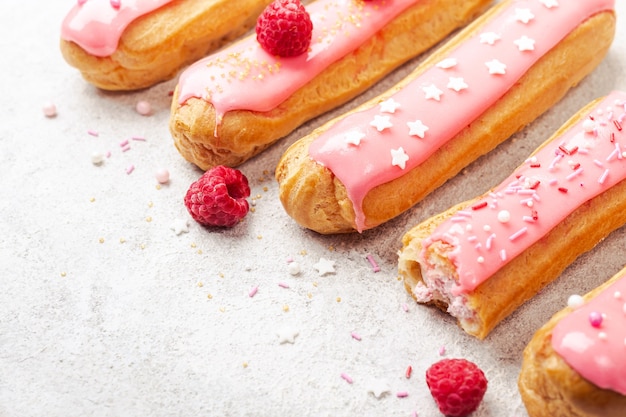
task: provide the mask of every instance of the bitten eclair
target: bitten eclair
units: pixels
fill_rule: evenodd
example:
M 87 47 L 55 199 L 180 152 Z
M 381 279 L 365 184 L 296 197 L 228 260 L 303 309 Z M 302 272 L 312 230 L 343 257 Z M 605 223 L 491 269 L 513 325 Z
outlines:
M 626 130 L 621 125 L 626 122 L 626 93 L 616 91 L 584 108 L 567 122 L 520 166 L 498 186 L 478 197 L 459 204 L 424 221 L 407 232 L 402 239 L 403 246 L 399 253 L 399 272 L 409 293 L 420 303 L 433 304 L 455 317 L 464 331 L 482 340 L 502 320 L 554 279 L 581 254 L 591 249 L 614 230 L 626 224 Z

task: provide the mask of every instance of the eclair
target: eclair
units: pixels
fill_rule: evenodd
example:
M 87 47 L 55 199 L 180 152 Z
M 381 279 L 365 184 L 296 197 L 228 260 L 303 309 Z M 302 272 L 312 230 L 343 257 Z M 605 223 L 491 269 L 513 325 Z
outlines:
M 181 73 L 172 101 L 170 129 L 176 147 L 184 158 L 204 170 L 216 165 L 236 166 L 256 155 L 307 121 L 351 100 L 405 62 L 427 50 L 462 25 L 470 21 L 485 10 L 491 0 L 318 0 L 304 4 L 312 22 L 311 43 L 307 52 L 300 55 L 284 58 L 271 55 L 262 48 L 254 34 L 212 55 L 200 60 Z
M 182 68 L 244 34 L 250 29 L 269 0 L 77 0 L 62 22 L 60 47 L 63 56 L 68 63 L 79 70 L 86 81 L 102 89 L 126 91 L 144 88 L 175 77 Z
M 286 212 L 302 226 L 323 234 L 363 231 L 377 226 L 404 212 L 480 156 L 490 151 L 552 106 L 599 64 L 610 47 L 615 31 L 614 0 L 512 0 L 499 3 L 446 43 L 393 88 L 344 115 L 330 121 L 296 142 L 284 153 L 276 169 L 280 198 Z
M 604 284 L 584 296 L 580 305 L 575 301 L 559 312 L 540 329 L 535 334 L 525 350 L 518 385 L 521 396 L 530 417 L 623 417 L 626 412 L 626 267 Z
M 592 249 L 611 232 L 626 224 L 626 128 L 626 93 L 617 91 L 586 106 L 568 121 L 498 186 L 478 197 L 458 204 L 422 222 L 408 231 L 402 238 L 402 248 L 399 252 L 398 269 L 407 290 L 418 303 L 435 305 L 457 319 L 461 329 L 482 340 L 502 320 L 546 285 L 554 280 L 581 254 Z

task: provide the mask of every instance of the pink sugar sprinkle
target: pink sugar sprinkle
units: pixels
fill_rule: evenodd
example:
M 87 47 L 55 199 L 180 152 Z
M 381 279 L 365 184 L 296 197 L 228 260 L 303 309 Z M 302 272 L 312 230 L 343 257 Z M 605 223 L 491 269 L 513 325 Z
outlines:
M 134 165 L 130 165 L 130 166 L 126 168 L 126 172 L 127 174 L 131 174 L 134 171 L 135 167 Z
M 446 350 L 445 346 L 441 346 L 439 349 L 439 354 L 440 356 L 444 356 L 446 352 Z
M 595 328 L 597 328 L 601 327 L 603 319 L 602 315 L 599 313 L 594 311 L 589 314 L 589 321 L 591 325 Z
M 409 308 L 407 304 L 406 303 L 402 305 L 403 310 L 406 312 L 410 311 L 409 310 Z
M 351 335 L 352 338 L 358 341 L 361 341 L 362 339 L 360 335 L 355 332 L 352 332 Z
M 257 294 L 258 290 L 258 286 L 255 286 L 251 288 L 248 294 L 250 298 L 254 297 Z
M 379 266 L 376 262 L 371 254 L 368 254 L 366 258 L 368 258 L 367 259 L 371 265 L 375 273 L 380 271 L 380 267 Z
M 93 130 L 88 130 L 87 133 L 92 136 L 97 137 L 99 136 L 99 133 L 97 131 Z
M 119 144 L 120 147 L 124 147 L 128 145 L 129 144 L 129 140 L 125 139 L 126 140 L 121 141 Z
M 130 138 L 135 141 L 144 141 L 145 143 L 146 139 L 143 137 L 139 136 L 134 136 Z
M 341 378 L 345 380 L 347 383 L 352 384 L 353 382 L 352 378 L 348 375 L 345 373 L 341 373 Z
M 396 396 L 399 398 L 404 398 L 408 397 L 408 392 L 404 391 L 401 391 L 396 394 Z
M 110 3 L 113 8 L 118 9 L 120 8 L 121 4 L 121 0 L 110 0 Z
M 283 282 L 279 282 L 278 286 L 282 288 L 284 288 L 288 289 L 289 287 L 289 285 L 288 284 Z

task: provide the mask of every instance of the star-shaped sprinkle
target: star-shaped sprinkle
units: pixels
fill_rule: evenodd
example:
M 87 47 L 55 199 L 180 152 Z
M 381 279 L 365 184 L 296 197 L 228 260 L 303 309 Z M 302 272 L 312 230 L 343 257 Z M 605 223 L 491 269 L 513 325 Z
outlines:
M 174 221 L 170 227 L 175 233 L 176 235 L 180 235 L 182 233 L 188 233 L 188 222 L 189 221 L 178 218 L 174 220 Z
M 454 58 L 448 58 L 439 62 L 436 66 L 443 69 L 448 69 L 453 67 L 457 65 L 458 63 L 458 61 Z
M 515 19 L 520 22 L 527 24 L 535 17 L 532 13 L 530 9 L 524 9 L 516 8 L 515 11 Z
M 401 107 L 400 103 L 399 103 L 392 98 L 390 98 L 380 103 L 380 111 L 384 113 L 395 113 L 396 110 Z
M 327 274 L 334 273 L 335 273 L 335 267 L 334 269 L 335 262 L 322 257 L 321 257 L 319 261 L 315 264 L 313 266 L 318 272 L 318 276 L 323 276 Z
M 449 80 L 449 84 L 448 82 L 447 88 L 452 89 L 458 92 L 469 87 L 468 86 L 462 77 L 450 77 Z
M 385 116 L 375 115 L 373 120 L 374 121 L 370 122 L 370 125 L 375 127 L 381 133 L 384 129 L 389 128 L 393 126 L 390 120 L 390 116 Z
M 487 62 L 484 64 L 488 67 L 489 73 L 489 74 L 502 75 L 506 73 L 506 65 L 500 61 L 496 59 Z
M 518 47 L 519 51 L 530 51 L 534 50 L 535 40 L 534 40 L 530 38 L 525 35 L 522 36 L 522 37 L 514 41 L 514 44 Z
M 397 149 L 392 149 L 390 150 L 392 158 L 392 165 L 400 167 L 401 169 L 405 169 L 406 167 L 406 162 L 409 158 L 409 157 L 404 150 L 402 146 Z
M 501 39 L 500 35 L 494 32 L 486 32 L 480 34 L 480 43 L 485 44 L 494 45 L 495 42 Z
M 433 84 L 430 85 L 422 88 L 425 94 L 425 99 L 433 99 L 440 102 L 440 98 L 443 93 L 443 91 L 442 91 Z
M 413 136 L 417 136 L 423 139 L 425 135 L 425 132 L 429 130 L 429 129 L 426 125 L 425 126 L 421 120 L 417 120 L 413 122 L 407 122 L 407 124 L 410 130 L 409 135 Z
M 280 329 L 276 332 L 280 344 L 290 343 L 294 345 L 296 337 L 300 334 L 298 330 L 292 327 L 287 326 Z
M 345 135 L 345 142 L 352 145 L 359 146 L 361 142 L 362 139 L 366 136 L 364 133 L 356 131 L 351 131 Z
M 367 383 L 367 392 L 372 394 L 375 397 L 379 399 L 385 395 L 391 392 L 389 385 L 386 380 L 380 379 L 370 379 Z
M 540 0 L 543 5 L 547 8 L 550 9 L 554 7 L 558 7 L 559 5 L 558 1 L 556 0 Z

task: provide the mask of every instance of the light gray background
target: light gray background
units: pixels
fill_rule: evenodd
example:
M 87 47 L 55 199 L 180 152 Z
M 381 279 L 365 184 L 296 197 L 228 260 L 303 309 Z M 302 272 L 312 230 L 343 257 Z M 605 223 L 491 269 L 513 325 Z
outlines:
M 578 259 L 556 282 L 502 323 L 484 342 L 465 335 L 448 316 L 413 303 L 397 278 L 396 265 L 400 238 L 409 227 L 459 201 L 477 195 L 500 181 L 582 105 L 615 89 L 626 89 L 626 26 L 619 20 L 617 37 L 605 61 L 557 106 L 399 218 L 362 235 L 320 236 L 300 228 L 282 211 L 271 172 L 286 146 L 332 116 L 322 116 L 239 168 L 250 178 L 255 207 L 242 224 L 228 231 L 206 230 L 190 220 L 182 201 L 186 189 L 201 173 L 178 155 L 168 132 L 169 102 L 175 80 L 136 93 L 105 93 L 90 86 L 62 60 L 58 46 L 60 22 L 73 1 L 0 1 L 1 97 L 0 158 L 0 416 L 342 416 L 439 416 L 423 379 L 426 368 L 440 358 L 440 347 L 445 347 L 445 357 L 463 357 L 479 363 L 489 379 L 489 389 L 476 417 L 522 417 L 526 415 L 516 387 L 522 351 L 536 329 L 564 305 L 569 294 L 587 292 L 619 270 L 625 262 L 626 227 L 612 234 L 594 250 Z M 415 65 L 415 61 L 392 75 L 371 91 L 338 110 L 342 112 L 392 86 Z M 337 273 L 319 277 L 313 266 L 323 257 L 335 262 Z M 163 167 L 171 171 L 171 183 L 157 190 L 154 172 Z M 148 118 L 133 111 L 139 100 L 149 100 L 155 112 Z M 47 100 L 56 103 L 59 115 L 51 120 L 43 116 L 42 107 Z M 171 227 L 176 219 L 189 220 L 189 232 L 176 235 Z M 102 166 L 91 165 L 92 152 L 112 152 Z M 277 335 L 285 329 L 298 333 L 294 344 L 282 343 Z M 301 264 L 301 274 L 292 277 L 286 268 L 289 257 Z M 123 153 L 118 143 L 133 136 L 145 136 L 146 142 L 130 140 L 131 149 Z M 382 269 L 375 274 L 365 257 L 371 253 Z M 618 14 L 626 17 L 626 3 L 617 0 Z M 259 292 L 252 298 L 247 293 L 256 285 Z M 389 390 L 378 398 L 370 391 Z M 410 380 L 404 376 L 409 365 L 413 371 Z M 352 385 L 340 377 L 342 373 L 352 378 Z M 88 130 L 98 131 L 99 137 L 87 135 Z

